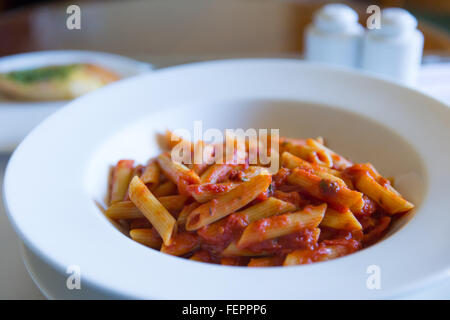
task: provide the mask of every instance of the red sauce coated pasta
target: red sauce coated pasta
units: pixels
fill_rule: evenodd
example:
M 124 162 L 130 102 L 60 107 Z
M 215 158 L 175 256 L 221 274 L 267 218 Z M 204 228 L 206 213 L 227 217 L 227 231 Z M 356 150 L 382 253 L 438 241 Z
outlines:
M 297 139 L 281 138 L 279 148 L 280 166 L 276 172 L 270 172 L 267 167 L 251 163 L 249 154 L 251 149 L 248 143 L 240 147 L 236 144 L 229 164 L 208 163 L 194 164 L 174 161 L 168 151 L 142 165 L 136 164 L 131 160 L 120 160 L 112 170 L 108 199 L 110 206 L 105 214 L 129 229 L 131 238 L 161 252 L 196 261 L 233 266 L 265 267 L 298 265 L 325 261 L 354 253 L 381 240 L 396 220 L 414 207 L 395 190 L 390 179 L 382 177 L 371 163 L 354 164 L 323 145 L 323 139 Z M 210 157 L 216 155 L 218 145 L 201 144 L 209 147 Z M 266 146 L 270 155 L 274 156 L 273 141 Z M 188 152 L 195 153 L 194 144 L 189 144 Z M 168 140 L 169 149 L 177 146 Z M 244 163 L 237 163 L 240 158 Z

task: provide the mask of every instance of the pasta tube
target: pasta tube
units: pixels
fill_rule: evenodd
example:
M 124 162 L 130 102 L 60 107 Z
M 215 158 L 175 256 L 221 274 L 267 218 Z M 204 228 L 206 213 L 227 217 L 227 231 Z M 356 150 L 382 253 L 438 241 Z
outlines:
M 305 229 L 309 229 L 316 228 L 321 222 L 324 216 L 327 207 L 326 203 L 318 206 L 307 206 L 301 211 L 274 216 L 256 221 L 248 225 L 244 231 L 237 244 L 237 248 L 244 248 L 256 243 L 266 240 L 276 238 L 296 232 Z
M 198 229 L 208 224 L 218 220 L 232 213 L 246 205 L 254 199 L 261 193 L 267 190 L 271 182 L 271 175 L 259 175 L 246 182 L 244 182 L 229 192 L 200 206 L 191 212 L 187 219 L 186 226 L 186 230 L 190 231 Z
M 129 194 L 131 200 L 156 229 L 163 240 L 165 245 L 169 245 L 176 222 L 176 220 L 148 189 L 142 181 L 136 176 L 135 176 L 130 183 Z

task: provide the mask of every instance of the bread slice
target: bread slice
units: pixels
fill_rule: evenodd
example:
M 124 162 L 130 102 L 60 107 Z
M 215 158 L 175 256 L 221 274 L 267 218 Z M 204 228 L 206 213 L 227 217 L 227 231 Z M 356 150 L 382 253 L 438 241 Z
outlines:
M 0 74 L 0 92 L 7 97 L 17 100 L 38 101 L 61 100 L 67 100 L 75 98 L 119 79 L 119 76 L 115 73 L 97 65 L 91 64 L 71 64 L 67 65 L 48 66 L 39 68 L 16 71 Z

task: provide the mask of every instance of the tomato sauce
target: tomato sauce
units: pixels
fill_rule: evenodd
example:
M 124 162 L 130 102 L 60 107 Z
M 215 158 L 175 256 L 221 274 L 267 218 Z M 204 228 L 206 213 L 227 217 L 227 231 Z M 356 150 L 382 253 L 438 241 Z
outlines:
M 247 216 L 243 214 L 235 213 L 223 219 L 211 224 L 205 226 L 199 229 L 197 232 L 201 239 L 203 243 L 203 247 L 208 248 L 214 252 L 220 252 L 224 249 L 230 244 L 232 240 L 237 239 L 242 233 L 244 229 L 248 224 Z
M 197 184 L 195 185 L 191 185 L 188 190 L 192 193 L 200 194 L 205 192 L 212 193 L 220 193 L 228 191 L 232 189 L 232 185 L 230 184 Z
M 280 168 L 278 172 L 274 175 L 272 176 L 273 184 L 274 188 L 280 187 L 282 185 L 287 181 L 287 179 L 291 172 L 289 169 L 285 168 Z
M 314 230 L 310 229 L 304 229 L 297 232 L 284 236 L 275 239 L 271 239 L 259 242 L 251 245 L 246 248 L 247 249 L 258 254 L 261 253 L 275 253 L 284 254 L 289 252 L 293 250 L 302 249 L 306 249 L 313 250 L 317 247 L 318 239 Z

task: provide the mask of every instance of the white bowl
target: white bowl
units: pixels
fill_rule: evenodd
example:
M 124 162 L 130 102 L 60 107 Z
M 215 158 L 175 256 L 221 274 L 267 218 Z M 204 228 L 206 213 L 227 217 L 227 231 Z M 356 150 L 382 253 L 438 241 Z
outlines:
M 17 233 L 33 253 L 63 275 L 69 265 L 80 266 L 82 283 L 102 296 L 117 298 L 297 299 L 312 298 L 377 298 L 396 297 L 434 283 L 447 277 L 450 271 L 449 236 L 450 221 L 448 188 L 450 152 L 445 143 L 450 140 L 450 111 L 445 105 L 416 91 L 382 80 L 348 71 L 317 66 L 291 60 L 231 60 L 174 67 L 113 84 L 78 99 L 43 122 L 18 147 L 11 158 L 5 177 L 4 197 L 7 210 Z M 108 166 L 121 158 L 133 158 L 141 162 L 158 153 L 155 134 L 167 128 L 181 128 L 192 129 L 194 120 L 202 120 L 204 128 L 280 128 L 281 135 L 296 137 L 324 136 L 332 148 L 357 162 L 371 161 L 384 175 L 396 178 L 396 187 L 417 207 L 383 241 L 357 253 L 328 262 L 292 267 L 252 268 L 224 266 L 195 262 L 163 254 L 134 242 L 115 229 L 102 214 L 95 203 L 105 196 Z M 370 290 L 367 285 L 371 265 L 377 265 L 381 273 L 381 290 Z
M 71 51 L 42 51 L 19 54 L 0 58 L 0 73 L 10 72 L 10 71 L 40 67 L 50 65 L 55 65 L 77 63 L 93 63 L 104 67 L 115 72 L 123 78 L 134 76 L 152 70 L 152 66 L 146 63 L 141 62 L 125 57 L 113 54 L 98 52 L 69 50 Z M 52 101 L 44 102 L 14 101 L 0 96 L 0 152 L 8 152 L 13 150 L 20 142 L 35 126 L 49 115 L 68 103 L 68 101 Z

